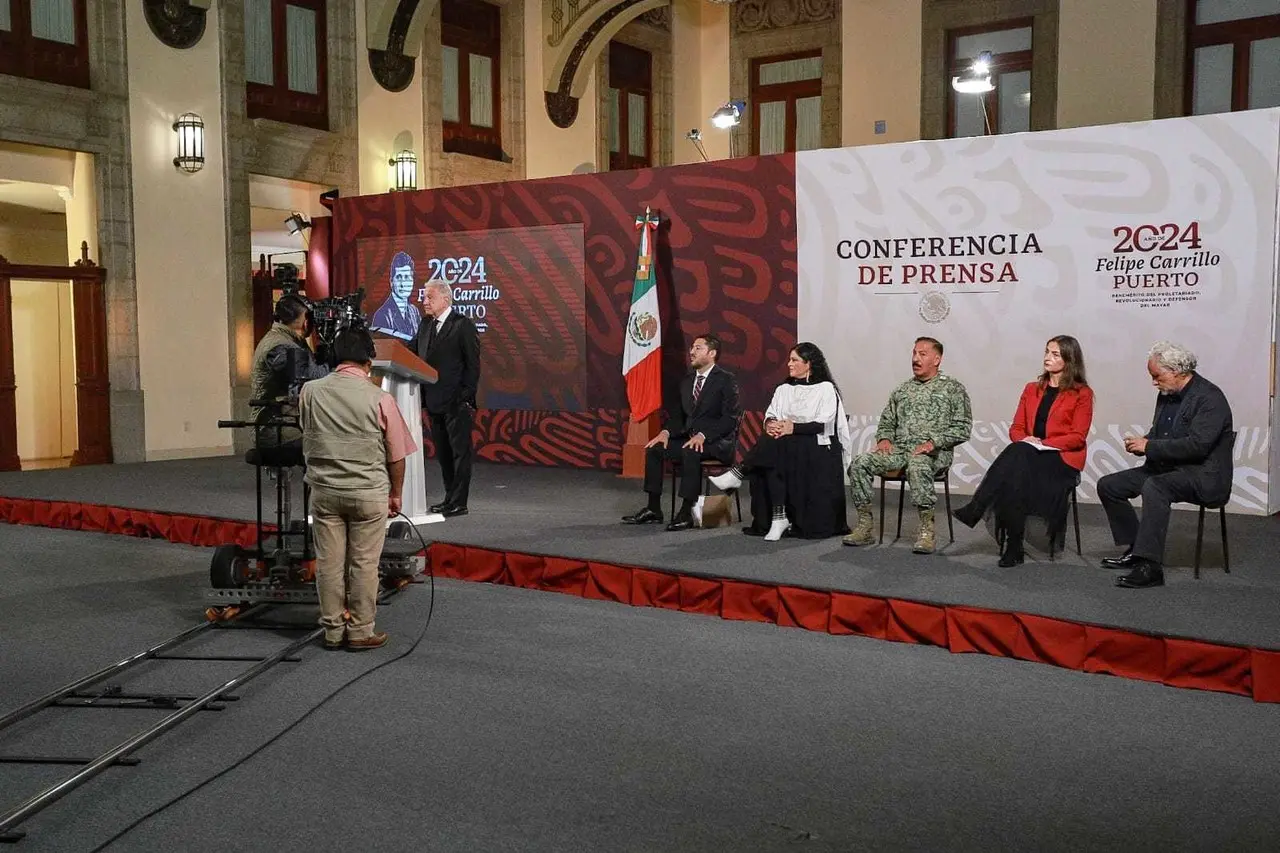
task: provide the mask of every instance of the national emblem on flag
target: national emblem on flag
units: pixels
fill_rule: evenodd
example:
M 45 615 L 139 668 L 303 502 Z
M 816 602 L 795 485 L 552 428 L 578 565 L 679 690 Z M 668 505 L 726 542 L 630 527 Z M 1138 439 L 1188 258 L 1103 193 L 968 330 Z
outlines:
M 645 213 L 635 219 L 635 226 L 639 233 L 639 247 L 629 314 L 626 322 L 623 361 L 623 369 L 632 421 L 640 422 L 661 408 L 661 325 L 654 266 L 654 239 L 660 219 L 647 206 Z

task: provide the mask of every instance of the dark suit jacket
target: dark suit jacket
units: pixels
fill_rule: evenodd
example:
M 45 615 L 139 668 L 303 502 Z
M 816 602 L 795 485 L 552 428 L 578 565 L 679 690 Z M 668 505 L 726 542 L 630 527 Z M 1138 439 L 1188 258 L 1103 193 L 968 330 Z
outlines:
M 737 382 L 733 374 L 717 365 L 708 374 L 696 405 L 692 393 L 696 373 L 687 374 L 681 381 L 679 406 L 668 409 L 669 415 L 662 428 L 669 432 L 672 442 L 678 439 L 681 443 L 700 431 L 704 437 L 704 454 L 728 463 L 733 461 L 737 446 L 739 423 L 742 415 Z
M 1176 470 L 1188 473 L 1200 498 L 1203 502 L 1218 502 L 1230 497 L 1233 475 L 1233 425 L 1231 408 L 1223 392 L 1214 384 L 1197 373 L 1182 392 L 1182 401 L 1172 429 L 1172 438 L 1152 439 L 1155 427 L 1148 431 L 1145 465 L 1152 474 Z
M 1086 441 L 1093 415 L 1094 393 L 1087 385 L 1076 389 L 1061 390 L 1050 407 L 1042 443 L 1057 449 L 1064 463 L 1079 471 L 1084 469 L 1086 458 Z M 1037 413 L 1046 392 L 1036 380 L 1026 385 L 1020 399 L 1009 433 L 1011 440 L 1017 442 L 1029 436 L 1034 427 Z
M 462 404 L 467 404 L 475 408 L 477 404 L 476 398 L 481 369 L 478 334 L 474 322 L 453 309 L 428 349 L 427 344 L 431 327 L 436 323 L 434 318 L 424 318 L 409 346 L 421 358 L 438 371 L 438 382 L 422 384 L 423 406 L 428 412 L 441 413 Z

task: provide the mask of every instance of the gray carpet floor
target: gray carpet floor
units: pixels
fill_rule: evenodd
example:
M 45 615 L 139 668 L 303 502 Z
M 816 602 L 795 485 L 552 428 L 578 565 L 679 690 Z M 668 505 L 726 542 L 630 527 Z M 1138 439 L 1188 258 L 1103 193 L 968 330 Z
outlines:
M 26 824 L 29 835 L 15 851 L 90 851 L 148 813 L 225 769 L 227 773 L 144 822 L 106 849 L 113 851 L 307 851 L 340 848 L 387 851 L 1272 850 L 1280 823 L 1273 800 L 1280 772 L 1271 755 L 1277 708 L 1236 698 L 923 647 L 820 634 L 488 585 L 441 581 L 426 639 L 401 660 L 426 623 L 429 590 L 417 585 L 378 614 L 393 643 L 382 651 L 354 654 L 311 649 L 248 687 L 228 712 L 203 714 L 142 750 L 143 766 L 110 771 Z M 162 543 L 10 527 L 0 574 L 0 704 L 6 708 L 198 619 L 207 551 Z M 68 739 L 81 748 L 112 739 L 112 715 L 143 712 L 58 711 L 58 718 L 0 735 L 3 752 Z M 0 809 L 42 781 L 29 769 L 0 767 Z
M 1114 573 L 1098 569 L 1099 558 L 1116 554 L 1100 506 L 1080 506 L 1083 558 L 1072 547 L 1052 563 L 1040 549 L 1022 567 L 998 568 L 995 544 L 986 530 L 955 525 L 956 542 L 947 544 L 945 526 L 939 525 L 941 551 L 925 558 L 909 552 L 915 529 L 914 511 L 907 506 L 902 539 L 892 542 L 896 496 L 891 492 L 885 544 L 866 548 L 841 547 L 837 540 L 764 542 L 731 528 L 668 533 L 655 526 L 637 528 L 618 524 L 619 518 L 645 504 L 639 483 L 606 473 L 485 464 L 476 466 L 470 503 L 471 514 L 422 528 L 431 540 L 643 566 L 723 577 L 779 582 L 946 604 L 958 604 L 1044 615 L 1158 634 L 1280 649 L 1280 571 L 1275 560 L 1280 531 L 1275 517 L 1228 517 L 1232 572 L 1224 575 L 1216 516 L 1207 518 L 1201 579 L 1191 577 L 1197 516 L 1191 511 L 1176 511 L 1170 526 L 1165 588 L 1123 591 L 1113 586 Z M 254 517 L 253 470 L 235 458 L 223 458 L 0 474 L 0 495 L 83 501 L 233 518 Z M 438 469 L 430 462 L 427 475 L 434 495 L 439 495 Z M 954 507 L 968 499 L 955 496 Z

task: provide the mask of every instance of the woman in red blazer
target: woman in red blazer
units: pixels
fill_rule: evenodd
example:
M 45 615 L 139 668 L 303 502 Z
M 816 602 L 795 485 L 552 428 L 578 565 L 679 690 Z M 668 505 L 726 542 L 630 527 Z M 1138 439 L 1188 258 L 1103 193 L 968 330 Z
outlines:
M 994 515 L 997 538 L 1004 542 L 999 566 L 1010 567 L 1023 562 L 1023 537 L 1027 515 L 1046 519 L 1050 541 L 1055 541 L 1065 529 L 1068 500 L 1086 461 L 1086 440 L 1092 421 L 1094 395 L 1086 380 L 1083 355 L 1078 341 L 1072 336 L 1055 336 L 1045 346 L 1042 376 L 1024 387 L 1009 433 L 1012 442 L 992 464 L 969 504 L 954 511 L 954 517 L 972 528 L 990 511 Z

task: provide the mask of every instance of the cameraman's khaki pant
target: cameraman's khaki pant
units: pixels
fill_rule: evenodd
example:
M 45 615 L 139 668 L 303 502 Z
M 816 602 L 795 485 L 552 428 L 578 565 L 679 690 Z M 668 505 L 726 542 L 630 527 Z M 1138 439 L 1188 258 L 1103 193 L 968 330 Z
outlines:
M 378 585 L 378 567 L 384 543 L 388 505 L 387 496 L 373 497 L 367 492 L 348 494 L 315 488 L 313 492 L 311 507 L 316 554 L 316 581 L 321 613 L 320 623 L 325 629 L 325 640 L 332 642 L 340 642 L 345 632 L 348 639 L 364 639 L 373 635 Z M 350 622 L 344 621 L 344 609 L 349 612 Z

